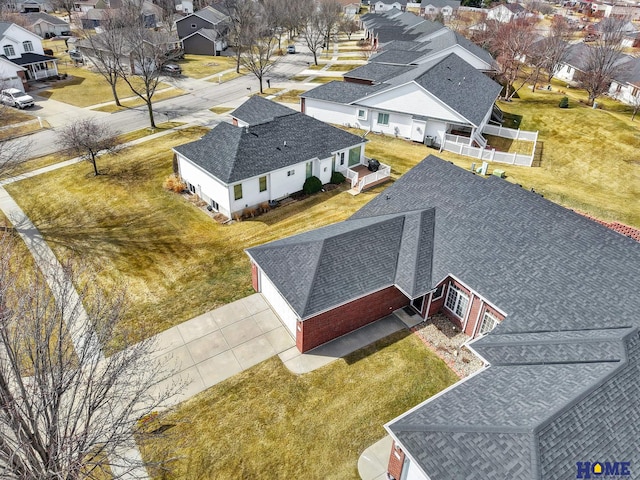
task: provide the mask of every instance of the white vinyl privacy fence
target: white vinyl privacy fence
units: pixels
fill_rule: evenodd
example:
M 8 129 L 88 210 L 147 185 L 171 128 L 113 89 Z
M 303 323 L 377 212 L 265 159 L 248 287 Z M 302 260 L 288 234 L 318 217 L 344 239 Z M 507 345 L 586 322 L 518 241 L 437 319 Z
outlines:
M 522 166 L 531 166 L 533 162 L 536 145 L 538 136 L 538 132 L 526 131 L 518 129 L 512 129 L 499 126 L 490 125 L 486 125 L 481 133 L 515 140 L 519 140 L 533 142 L 531 154 L 512 153 L 496 151 L 495 149 L 472 146 L 472 140 L 468 137 L 456 135 L 446 134 L 444 140 L 441 145 L 441 150 L 444 150 L 485 161 L 490 161 Z

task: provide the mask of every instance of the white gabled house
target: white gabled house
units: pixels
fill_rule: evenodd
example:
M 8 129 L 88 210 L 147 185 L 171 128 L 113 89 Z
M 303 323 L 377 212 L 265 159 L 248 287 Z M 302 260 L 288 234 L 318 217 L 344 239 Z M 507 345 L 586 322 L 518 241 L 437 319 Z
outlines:
M 348 170 L 365 164 L 365 139 L 319 121 L 295 111 L 282 112 L 275 108 L 275 114 L 269 118 L 265 102 L 274 103 L 259 97 L 253 97 L 248 101 L 254 103 L 258 112 L 251 118 L 265 120 L 261 123 L 249 122 L 251 115 L 243 115 L 245 126 L 237 126 L 222 122 L 199 140 L 174 148 L 178 172 L 190 191 L 208 203 L 211 208 L 230 218 L 269 202 L 276 201 L 302 190 L 305 180 L 312 176 L 319 178 L 323 185 L 330 182 L 333 171 L 342 171 L 349 179 Z
M 0 55 L 2 55 L 11 62 L 23 68 L 27 81 L 34 80 L 44 79 L 58 74 L 57 67 L 57 60 L 53 57 L 45 55 L 43 50 L 41 37 L 14 23 L 0 22 Z
M 349 125 L 370 131 L 402 137 L 427 144 L 440 145 L 446 134 L 452 133 L 469 137 L 482 146 L 487 144 L 480 133 L 491 118 L 495 102 L 501 90 L 501 86 L 453 53 L 441 59 L 421 65 L 398 66 L 372 63 L 349 72 L 350 81 L 326 83 L 301 95 L 301 108 L 304 113 L 320 120 L 337 124 Z
M 620 69 L 615 75 L 611 83 L 608 94 L 613 98 L 625 104 L 635 107 L 640 105 L 640 59 L 635 58 L 627 63 L 624 68 Z
M 16 88 L 22 91 L 25 90 L 24 84 L 26 83 L 26 77 L 25 73 L 26 69 L 0 56 L 0 89 L 12 88 Z

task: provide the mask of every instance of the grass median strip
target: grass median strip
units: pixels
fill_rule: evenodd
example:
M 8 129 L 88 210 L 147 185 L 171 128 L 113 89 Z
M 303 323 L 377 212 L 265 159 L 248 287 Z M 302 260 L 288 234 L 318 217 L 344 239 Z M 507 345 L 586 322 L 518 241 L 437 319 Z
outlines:
M 441 360 L 425 348 L 417 338 L 403 330 L 316 371 L 302 375 L 294 375 L 275 357 L 229 379 L 186 402 L 163 419 L 162 423 L 175 426 L 167 430 L 168 437 L 143 446 L 143 456 L 157 461 L 164 456 L 176 458 L 171 465 L 170 478 L 177 480 L 219 478 L 358 479 L 357 462 L 362 451 L 384 436 L 385 432 L 381 425 L 457 381 L 456 377 Z M 157 471 L 153 478 L 165 478 Z
M 142 106 L 147 104 L 141 98 L 137 97 L 133 98 L 129 98 L 125 100 L 121 100 L 121 107 L 114 103 L 91 109 L 94 111 L 98 111 L 110 113 L 120 111 L 131 108 Z M 152 102 L 156 102 L 167 99 L 183 95 L 187 92 L 183 90 L 174 88 L 170 88 L 165 90 L 159 91 L 152 97 Z

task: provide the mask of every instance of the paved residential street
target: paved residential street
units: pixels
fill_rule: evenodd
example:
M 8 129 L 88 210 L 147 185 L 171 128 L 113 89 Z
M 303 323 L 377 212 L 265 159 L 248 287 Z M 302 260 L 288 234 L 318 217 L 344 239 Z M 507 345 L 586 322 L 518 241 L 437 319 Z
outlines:
M 258 81 L 254 75 L 248 74 L 220 84 L 203 79 L 179 78 L 167 78 L 167 82 L 187 92 L 187 94 L 154 103 L 154 109 L 156 124 L 170 120 L 180 120 L 186 116 L 190 122 L 200 118 L 199 124 L 213 126 L 218 123 L 209 109 L 214 106 L 236 102 L 259 90 Z M 37 96 L 37 91 L 32 94 L 37 102 L 32 112 L 48 122 L 53 127 L 28 136 L 30 145 L 29 156 L 36 157 L 52 153 L 58 150 L 57 129 L 67 124 L 72 120 L 91 117 L 100 119 L 123 133 L 149 126 L 148 112 L 145 105 L 113 113 L 98 112 L 90 109 L 95 106 L 84 108 L 78 107 Z M 281 57 L 271 73 L 267 75 L 273 88 L 291 87 L 289 78 L 306 69 L 312 60 L 311 54 L 300 45 L 296 45 L 300 53 Z M 218 75 L 212 75 L 214 80 Z M 263 87 L 267 88 L 266 81 Z

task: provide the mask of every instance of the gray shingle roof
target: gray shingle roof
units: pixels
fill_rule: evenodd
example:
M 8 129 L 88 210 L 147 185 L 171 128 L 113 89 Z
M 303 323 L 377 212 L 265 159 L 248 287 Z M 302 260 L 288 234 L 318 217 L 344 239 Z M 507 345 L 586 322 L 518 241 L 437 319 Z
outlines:
M 493 105 L 501 89 L 500 85 L 495 82 L 453 53 L 445 57 L 416 66 L 402 66 L 382 64 L 368 64 L 349 72 L 356 78 L 366 78 L 373 81 L 376 77 L 387 79 L 382 83 L 371 86 L 348 82 L 332 82 L 315 88 L 301 95 L 303 97 L 342 103 L 357 104 L 357 101 L 373 94 L 413 81 L 435 96 L 474 125 L 479 125 Z M 395 72 L 396 76 L 388 76 Z
M 493 332 L 471 344 L 492 365 L 386 425 L 412 459 L 434 480 L 466 478 L 558 480 L 575 477 L 576 461 L 629 461 L 635 466 L 640 460 L 637 440 L 640 436 L 640 295 L 636 292 L 640 275 L 640 244 L 518 186 L 495 177 L 484 179 L 430 155 L 345 222 L 280 241 L 280 253 L 288 246 L 304 247 L 301 239 L 316 239 L 331 231 L 337 236 L 359 232 L 355 237 L 342 238 L 345 248 L 360 235 L 375 234 L 376 244 L 398 246 L 400 220 L 403 228 L 397 257 L 415 249 L 432 260 L 421 265 L 397 261 L 394 283 L 402 282 L 411 265 L 417 265 L 413 277 L 431 285 L 452 274 L 506 313 L 507 317 Z M 343 295 L 341 269 L 313 269 L 313 283 L 331 284 L 322 290 L 323 306 L 331 307 L 326 297 Z M 388 281 L 393 262 L 390 258 L 383 265 L 360 268 L 361 276 Z M 263 253 L 257 264 L 270 263 L 268 252 L 277 242 L 249 250 Z M 341 258 L 334 249 L 329 264 L 338 266 L 356 252 L 349 251 Z M 300 277 L 304 264 L 292 269 Z M 318 247 L 308 256 L 322 256 Z
M 229 184 L 316 158 L 328 158 L 332 152 L 360 144 L 366 141 L 360 137 L 319 121 L 300 113 L 295 112 L 290 115 L 278 117 L 269 122 L 249 127 L 238 127 L 225 123 L 220 123 L 199 140 L 176 147 L 173 149 L 202 168 L 224 183 Z
M 0 22 L 0 36 L 4 35 L 4 34 L 12 24 L 13 23 L 5 22 Z
M 618 69 L 618 71 L 613 75 L 615 81 L 636 85 L 640 85 L 640 59 L 634 57 L 634 59 L 625 64 L 623 68 Z
M 57 59 L 55 57 L 33 53 L 23 53 L 21 57 L 10 59 L 10 61 L 20 66 L 47 61 L 52 61 L 57 62 Z
M 301 98 L 310 98 L 338 103 L 350 104 L 373 93 L 386 89 L 387 85 L 382 84 L 376 85 L 367 85 L 350 82 L 336 81 L 332 81 L 321 85 L 300 95 Z
M 228 18 L 228 16 L 221 12 L 221 11 L 210 6 L 208 6 L 191 14 L 200 17 L 209 22 L 213 25 L 217 25 L 218 23 L 225 22 Z M 190 15 L 183 18 L 185 19 L 189 18 Z
M 68 26 L 70 24 L 58 17 L 42 12 L 35 12 L 33 13 L 25 13 L 20 15 L 25 17 L 31 26 L 37 22 L 37 21 L 41 20 L 54 25 Z
M 481 124 L 487 112 L 491 109 L 501 90 L 501 86 L 463 60 L 455 54 L 450 54 L 420 76 L 415 81 L 454 110 L 459 113 L 476 126 Z
M 376 83 L 381 83 L 415 69 L 413 67 L 402 65 L 393 65 L 382 63 L 368 63 L 368 64 L 358 67 L 344 74 L 344 77 L 362 80 L 367 80 Z
M 339 304 L 395 284 L 412 297 L 420 296 L 430 289 L 431 281 L 429 274 L 432 255 L 429 247 L 432 243 L 434 214 L 431 209 L 403 214 L 377 217 L 339 223 L 249 249 L 246 251 L 267 275 L 297 314 L 303 320 Z M 376 246 L 375 255 L 362 245 Z
M 280 116 L 296 113 L 296 111 L 290 108 L 276 102 L 268 100 L 258 95 L 254 95 L 237 108 L 230 115 L 250 125 L 254 125 L 266 122 Z
M 400 65 L 410 65 L 420 58 L 426 55 L 429 51 L 409 51 L 386 49 L 368 58 L 370 63 L 382 63 Z M 352 76 L 349 74 L 345 74 L 345 76 Z M 395 41 L 390 43 L 396 43 Z

